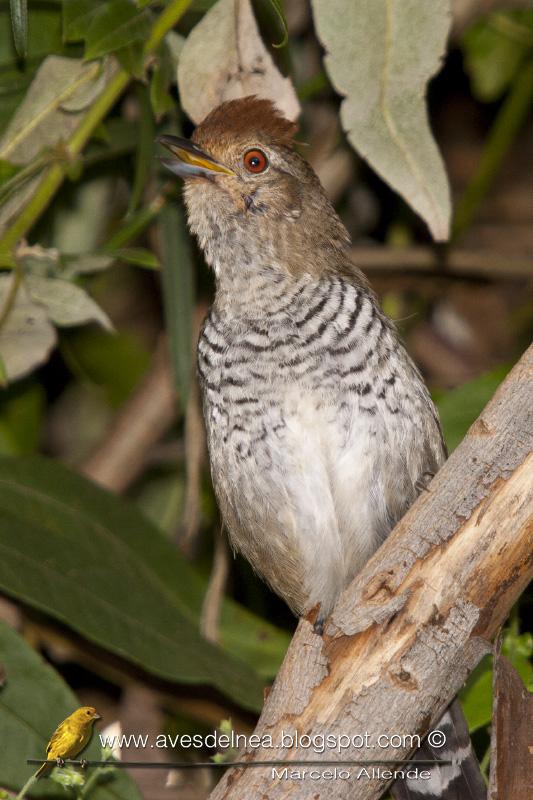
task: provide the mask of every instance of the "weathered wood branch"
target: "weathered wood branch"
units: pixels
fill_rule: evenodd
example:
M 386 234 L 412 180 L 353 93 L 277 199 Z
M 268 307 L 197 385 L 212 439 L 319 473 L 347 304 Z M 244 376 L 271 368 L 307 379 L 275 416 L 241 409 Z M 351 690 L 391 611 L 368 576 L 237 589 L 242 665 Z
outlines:
M 498 253 L 487 249 L 477 250 L 453 248 L 448 251 L 439 251 L 434 248 L 422 246 L 398 247 L 366 246 L 354 246 L 351 250 L 351 260 L 367 274 L 384 273 L 388 275 L 403 275 L 411 273 L 431 278 L 449 278 L 466 277 L 496 280 L 531 280 L 532 272 L 532 260 L 529 255 L 519 256 L 513 253 Z
M 489 646 L 513 604 L 533 575 L 533 345 L 517 364 L 454 453 L 365 568 L 342 595 L 328 623 L 323 638 L 315 634 L 309 622 L 301 620 L 255 731 L 260 736 L 271 737 L 272 746 L 248 747 L 242 758 L 251 762 L 267 760 L 325 760 L 405 759 L 413 752 L 408 746 L 379 748 L 378 735 L 427 734 Z M 320 800 L 372 800 L 381 796 L 388 780 L 357 778 L 358 768 L 352 768 L 350 780 L 294 780 L 276 777 L 271 766 L 229 770 L 210 796 L 210 800 Z M 352 736 L 366 733 L 374 749 L 350 745 L 339 754 L 334 748 L 320 754 L 307 747 L 280 747 L 281 735 L 295 734 Z
M 491 763 L 489 793 L 489 800 L 523 800 L 529 796 L 533 787 L 533 751 L 531 746 L 533 725 L 533 693 L 528 692 L 519 674 L 505 656 L 499 654 L 494 658 L 493 693 L 493 710 L 491 748 Z

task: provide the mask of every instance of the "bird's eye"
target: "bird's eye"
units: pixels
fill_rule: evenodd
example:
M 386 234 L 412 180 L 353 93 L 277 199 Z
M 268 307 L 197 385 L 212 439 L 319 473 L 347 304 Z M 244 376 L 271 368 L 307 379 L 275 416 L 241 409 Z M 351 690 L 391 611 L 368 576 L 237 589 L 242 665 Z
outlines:
M 257 174 L 265 171 L 269 164 L 268 159 L 264 152 L 258 149 L 253 149 L 246 152 L 244 156 L 244 165 L 249 172 Z
M 91 716 L 91 712 L 89 711 L 90 710 L 86 711 L 86 714 L 89 716 Z

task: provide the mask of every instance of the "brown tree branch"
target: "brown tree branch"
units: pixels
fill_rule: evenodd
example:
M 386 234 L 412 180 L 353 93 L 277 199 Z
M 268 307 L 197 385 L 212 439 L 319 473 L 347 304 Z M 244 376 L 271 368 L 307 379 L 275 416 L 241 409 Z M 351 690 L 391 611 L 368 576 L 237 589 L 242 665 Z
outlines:
M 533 275 L 533 260 L 529 255 L 520 256 L 510 253 L 500 253 L 489 250 L 474 250 L 455 248 L 441 254 L 433 248 L 421 246 L 400 247 L 354 246 L 351 250 L 351 259 L 364 272 L 394 274 L 414 273 L 418 276 L 449 278 L 466 277 L 499 280 L 531 279 Z
M 489 800 L 522 800 L 529 795 L 533 786 L 533 749 L 531 733 L 533 729 L 533 693 L 528 692 L 515 668 L 503 655 L 498 654 L 494 660 L 493 694 L 494 698 L 491 749 L 491 764 L 489 794 Z
M 482 657 L 514 603 L 533 574 L 533 419 L 533 345 L 517 364 L 446 464 L 340 599 L 322 637 L 315 635 L 309 621 L 301 621 L 262 713 L 255 733 L 268 737 L 260 748 L 248 747 L 242 758 L 250 762 L 266 760 L 323 760 L 408 759 L 414 747 L 367 749 L 350 745 L 340 754 L 330 748 L 320 755 L 303 747 L 280 747 L 281 734 L 349 736 L 367 733 L 375 748 L 379 735 L 427 733 Z M 281 800 L 328 799 L 375 800 L 384 792 L 388 779 L 356 779 L 358 768 L 351 768 L 351 780 L 297 780 L 276 776 L 271 767 L 229 770 L 210 796 L 210 800 Z

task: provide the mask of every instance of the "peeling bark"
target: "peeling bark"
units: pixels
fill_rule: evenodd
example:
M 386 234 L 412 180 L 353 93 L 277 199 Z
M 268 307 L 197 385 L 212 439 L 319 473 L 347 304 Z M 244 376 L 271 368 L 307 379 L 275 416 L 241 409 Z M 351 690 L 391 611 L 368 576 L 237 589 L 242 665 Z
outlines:
M 309 621 L 301 620 L 254 733 L 272 738 L 273 747 L 247 748 L 241 758 L 252 762 L 318 760 L 408 759 L 415 747 L 375 748 L 379 735 L 427 733 L 482 657 L 519 595 L 533 575 L 533 350 L 531 346 L 506 379 L 460 445 L 372 559 L 343 594 L 326 625 L 323 638 L 315 634 Z M 374 800 L 380 797 L 389 782 L 386 777 L 357 779 L 358 767 L 353 766 L 350 780 L 293 780 L 273 776 L 272 766 L 229 770 L 212 793 L 209 800 L 305 800 Z M 374 750 L 351 745 L 339 753 L 329 749 L 320 755 L 309 748 L 280 747 L 282 732 L 315 735 L 367 734 Z

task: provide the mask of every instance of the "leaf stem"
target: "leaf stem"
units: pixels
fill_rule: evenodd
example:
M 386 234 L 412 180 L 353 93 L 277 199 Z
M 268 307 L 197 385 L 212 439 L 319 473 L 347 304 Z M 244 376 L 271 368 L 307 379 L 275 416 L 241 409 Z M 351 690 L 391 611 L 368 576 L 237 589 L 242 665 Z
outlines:
M 8 250 L 15 246 L 19 239 L 25 236 L 49 204 L 60 186 L 66 174 L 66 165 L 54 164 L 46 170 L 36 191 L 14 223 L 5 233 L 0 242 L 0 250 Z M 130 81 L 131 75 L 121 68 L 113 77 L 102 93 L 91 107 L 79 126 L 70 138 L 65 147 L 67 153 L 73 157 L 80 153 L 95 129 L 102 121 L 118 99 Z M 145 45 L 144 51 L 147 56 L 156 49 L 167 32 L 175 25 L 190 4 L 192 0 L 173 0 L 156 20 L 149 38 Z
M 476 172 L 458 203 L 453 228 L 453 241 L 469 228 L 477 212 L 491 185 L 499 173 L 503 160 L 525 119 L 533 101 L 533 59 L 530 59 L 520 71 L 496 118 L 489 135 Z
M 30 789 L 37 781 L 36 772 L 28 780 L 17 795 L 15 800 L 24 800 L 25 795 Z
M 160 15 L 154 24 L 152 31 L 145 45 L 145 53 L 148 54 L 155 51 L 168 31 L 172 29 L 179 20 L 190 4 L 192 0 L 173 0 Z
M 4 305 L 0 312 L 0 331 L 6 322 L 11 312 L 15 302 L 17 293 L 22 279 L 20 268 L 16 266 L 14 271 L 11 285 L 9 288 Z

